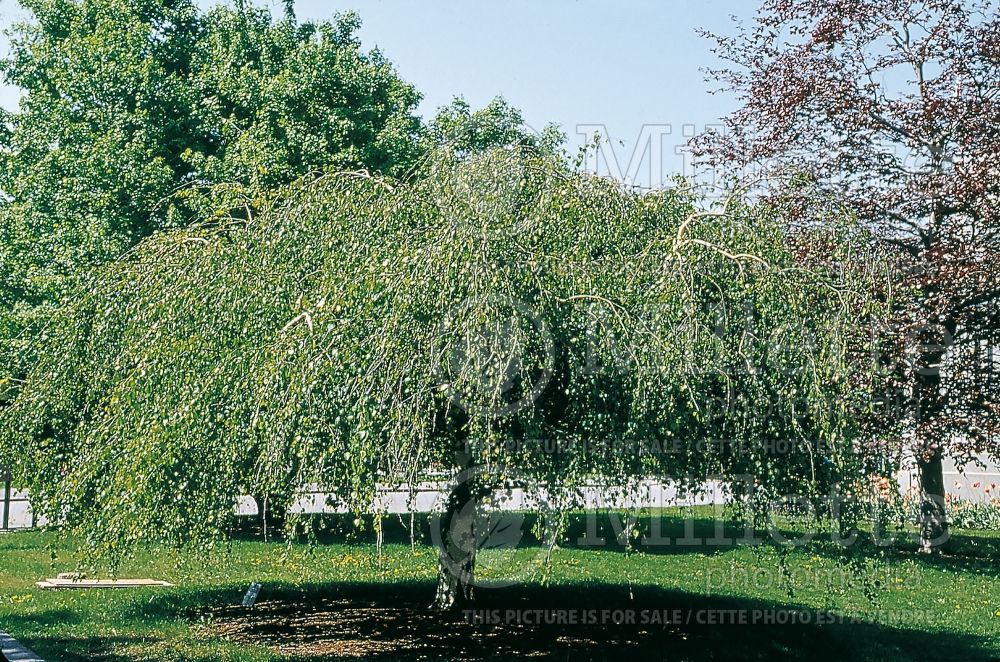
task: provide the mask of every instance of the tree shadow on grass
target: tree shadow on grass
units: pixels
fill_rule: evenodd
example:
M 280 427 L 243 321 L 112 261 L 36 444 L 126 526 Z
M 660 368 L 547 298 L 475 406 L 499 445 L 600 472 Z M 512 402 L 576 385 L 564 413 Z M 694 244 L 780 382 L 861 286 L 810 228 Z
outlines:
M 23 613 L 17 613 L 3 617 L 0 628 L 19 638 L 21 644 L 29 647 L 37 654 L 47 659 L 49 651 L 59 651 L 60 657 L 56 659 L 71 662 L 80 662 L 93 659 L 82 650 L 74 652 L 68 649 L 73 647 L 65 637 L 53 635 L 29 636 L 35 633 L 48 633 L 55 624 L 62 626 L 82 623 L 83 619 L 81 613 L 65 608 L 56 608 L 43 610 L 27 610 Z M 4 656 L 0 653 L 0 660 L 5 660 Z
M 138 648 L 149 643 L 148 639 L 121 636 L 107 637 L 54 637 L 42 636 L 23 643 L 32 645 L 32 651 L 49 662 L 125 662 L 125 658 L 110 653 L 109 651 L 124 648 Z M 196 659 L 192 662 L 209 662 L 208 658 L 200 661 Z M 0 660 L 5 659 L 0 655 Z
M 170 592 L 155 601 L 142 615 L 146 627 L 159 621 L 207 623 L 202 635 L 241 645 L 268 647 L 279 659 L 300 662 L 347 660 L 497 660 L 530 657 L 560 660 L 735 660 L 893 660 L 960 659 L 966 662 L 986 662 L 1000 656 L 985 638 L 933 630 L 934 623 L 919 613 L 881 613 L 874 620 L 849 622 L 825 612 L 770 601 L 706 596 L 655 587 L 593 582 L 552 586 L 522 585 L 501 589 L 479 589 L 473 609 L 444 615 L 427 609 L 434 587 L 428 582 L 360 583 L 265 585 L 253 609 L 240 607 L 241 591 L 233 589 Z M 44 635 L 44 623 L 82 620 L 72 611 L 57 609 L 9 619 L 3 626 L 15 632 L 43 632 L 25 642 L 39 653 L 52 652 L 51 661 L 166 659 L 199 662 L 217 659 L 214 653 L 173 652 L 169 642 L 155 642 L 124 630 L 118 637 Z M 163 655 L 131 657 L 117 651 L 138 650 L 155 643 Z
M 328 660 L 495 660 L 534 657 L 562 660 L 621 660 L 623 656 L 655 660 L 890 660 L 959 659 L 971 662 L 993 660 L 1000 651 L 989 651 L 990 641 L 969 635 L 934 632 L 925 614 L 902 612 L 876 614 L 878 622 L 846 621 L 827 612 L 802 609 L 792 604 L 736 598 L 712 597 L 648 586 L 590 583 L 551 586 L 527 585 L 498 589 L 479 589 L 474 608 L 445 615 L 427 609 L 434 587 L 428 582 L 394 583 L 336 583 L 299 586 L 265 586 L 252 610 L 240 607 L 238 591 L 208 591 L 183 599 L 185 605 L 200 604 L 199 608 L 161 605 L 162 615 L 210 622 L 207 632 L 233 642 L 265 646 L 285 659 L 297 662 Z

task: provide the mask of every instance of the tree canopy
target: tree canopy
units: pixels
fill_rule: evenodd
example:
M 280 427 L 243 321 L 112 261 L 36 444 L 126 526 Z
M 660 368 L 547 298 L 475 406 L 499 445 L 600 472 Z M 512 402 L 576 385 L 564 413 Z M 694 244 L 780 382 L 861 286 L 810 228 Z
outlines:
M 474 110 L 463 97 L 456 97 L 451 104 L 441 107 L 429 123 L 427 132 L 431 150 L 446 145 L 457 152 L 464 154 L 512 145 L 534 148 L 555 154 L 566 139 L 556 125 L 549 124 L 536 131 L 526 124 L 520 111 L 501 97 L 496 97 L 482 109 Z
M 5 81 L 23 89 L 19 110 L 3 116 L 0 188 L 8 199 L 0 210 L 1 338 L 10 338 L 21 329 L 44 320 L 50 309 L 70 296 L 77 272 L 123 255 L 137 241 L 159 230 L 179 227 L 216 209 L 225 215 L 235 209 L 260 207 L 280 186 L 322 167 L 365 168 L 396 177 L 407 171 L 419 153 L 420 121 L 412 112 L 420 96 L 378 51 L 364 52 L 355 34 L 360 22 L 355 14 L 340 15 L 328 22 L 298 24 L 291 16 L 276 21 L 267 10 L 243 3 L 200 11 L 191 0 L 28 0 L 22 3 L 34 18 L 13 28 L 11 55 L 1 64 Z
M 704 135 L 699 147 L 708 162 L 763 170 L 790 219 L 816 225 L 815 209 L 831 201 L 858 216 L 888 253 L 879 267 L 899 282 L 893 320 L 876 331 L 893 339 L 893 366 L 881 384 L 868 385 L 873 395 L 895 403 L 868 429 L 869 437 L 893 437 L 897 447 L 916 458 L 923 490 L 924 547 L 947 538 L 942 458 L 948 456 L 965 465 L 981 454 L 1000 458 L 1000 381 L 995 359 L 1000 340 L 1000 213 L 1000 185 L 995 158 L 1000 142 L 1000 14 L 993 0 L 953 0 L 821 3 L 766 0 L 753 25 L 733 36 L 716 37 L 719 55 L 732 66 L 713 73 L 742 100 L 742 107 L 727 120 L 727 132 Z
M 234 494 L 266 494 L 287 504 L 307 485 L 335 486 L 339 500 L 359 510 L 369 509 L 377 485 L 413 484 L 434 468 L 453 473 L 475 466 L 499 486 L 511 472 L 570 494 L 581 479 L 601 475 L 625 483 L 636 477 L 753 473 L 772 494 L 795 492 L 818 497 L 836 483 L 862 479 L 852 441 L 852 415 L 859 405 L 847 378 L 853 313 L 868 304 L 826 270 L 805 268 L 768 210 L 733 202 L 724 210 L 700 214 L 681 190 L 638 195 L 609 180 L 573 173 L 554 157 L 513 146 L 465 155 L 440 150 L 422 164 L 420 175 L 402 182 L 362 172 L 333 172 L 300 180 L 257 215 L 206 220 L 144 240 L 129 255 L 98 270 L 54 317 L 35 347 L 38 357 L 12 405 L 0 413 L 1 458 L 27 480 L 40 511 L 86 533 L 96 550 L 115 556 L 128 553 L 140 541 L 211 542 L 222 533 L 232 514 Z

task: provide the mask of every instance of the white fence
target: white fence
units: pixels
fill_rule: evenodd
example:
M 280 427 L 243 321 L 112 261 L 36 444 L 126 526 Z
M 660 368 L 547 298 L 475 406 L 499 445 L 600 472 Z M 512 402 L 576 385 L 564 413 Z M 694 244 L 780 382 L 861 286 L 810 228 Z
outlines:
M 582 487 L 579 495 L 580 505 L 585 509 L 618 509 L 653 508 L 677 506 L 723 504 L 726 498 L 722 482 L 708 481 L 696 494 L 680 493 L 676 485 L 653 480 L 641 481 L 636 489 L 624 493 L 621 489 L 594 484 Z M 447 482 L 419 483 L 412 491 L 405 486 L 400 488 L 380 487 L 377 496 L 370 506 L 370 511 L 391 514 L 401 514 L 413 512 L 432 512 L 442 509 L 446 498 Z M 292 504 L 290 511 L 297 513 L 348 513 L 348 506 L 337 502 L 335 493 L 323 490 L 318 486 L 312 486 Z M 495 506 L 501 510 L 529 510 L 551 501 L 545 489 L 529 490 L 515 488 Z M 240 515 L 257 515 L 257 505 L 250 496 L 242 496 L 238 501 L 236 512 Z
M 623 494 L 621 490 L 595 484 L 581 488 L 581 502 L 584 509 L 623 509 L 722 504 L 727 499 L 722 484 L 714 481 L 707 483 L 698 494 L 680 494 L 675 484 L 649 480 L 642 482 L 639 489 Z M 1000 497 L 1000 466 L 982 457 L 985 468 L 969 464 L 962 473 L 952 461 L 946 461 L 944 469 L 946 490 L 953 497 L 975 502 L 981 502 Z M 428 482 L 417 485 L 415 489 L 381 487 L 370 510 L 393 514 L 439 511 L 444 503 L 446 482 Z M 3 490 L 0 506 L 0 530 L 26 529 L 45 524 L 32 511 L 27 490 Z M 337 503 L 335 494 L 313 486 L 295 501 L 290 510 L 299 513 L 344 513 L 348 511 L 346 506 Z M 527 492 L 517 487 L 509 498 L 497 505 L 502 510 L 532 509 L 538 502 L 548 501 L 544 491 Z M 237 515 L 256 515 L 258 506 L 250 496 L 238 498 L 236 509 Z M 904 471 L 899 474 L 900 487 L 905 490 L 917 486 L 915 471 Z M 999 486 L 987 492 L 992 485 Z
M 676 486 L 652 480 L 642 482 L 637 489 L 625 494 L 618 490 L 595 484 L 583 487 L 580 492 L 581 505 L 586 509 L 623 509 L 667 507 L 672 506 L 721 504 L 726 501 L 722 483 L 709 482 L 696 494 L 679 494 Z M 412 492 L 407 488 L 380 487 L 376 498 L 370 506 L 371 511 L 392 514 L 416 512 L 433 512 L 442 508 L 446 497 L 447 482 L 420 483 Z M 14 530 L 32 528 L 45 523 L 44 518 L 37 518 L 31 509 L 28 492 L 24 490 L 12 490 L 8 499 L 0 500 L 0 529 Z M 298 513 L 347 513 L 349 508 L 337 502 L 335 493 L 323 490 L 318 486 L 312 486 L 292 504 L 291 511 Z M 516 487 L 510 496 L 496 505 L 501 510 L 528 510 L 550 500 L 543 490 L 528 491 Z M 259 507 L 251 496 L 241 496 L 237 501 L 235 511 L 237 515 L 256 515 Z

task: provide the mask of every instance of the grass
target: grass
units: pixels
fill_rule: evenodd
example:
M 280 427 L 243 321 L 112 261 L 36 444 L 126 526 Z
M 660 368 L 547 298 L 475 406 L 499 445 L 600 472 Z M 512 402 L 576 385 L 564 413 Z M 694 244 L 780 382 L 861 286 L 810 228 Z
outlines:
M 915 660 L 941 656 L 983 661 L 1000 658 L 1000 533 L 957 531 L 948 555 L 927 558 L 903 543 L 850 565 L 830 543 L 817 542 L 787 551 L 775 545 L 735 546 L 679 545 L 678 538 L 711 538 L 714 526 L 701 510 L 688 531 L 679 512 L 665 514 L 662 535 L 674 544 L 627 552 L 617 544 L 595 548 L 578 545 L 589 525 L 576 519 L 565 542 L 544 565 L 540 547 L 486 553 L 481 566 L 484 576 L 504 577 L 519 566 L 532 569 L 525 581 L 504 589 L 480 590 L 477 608 L 488 623 L 470 623 L 467 616 L 442 617 L 422 609 L 431 600 L 436 563 L 435 551 L 424 541 L 411 548 L 401 529 L 389 531 L 380 557 L 371 541 L 346 542 L 338 535 L 315 546 L 235 540 L 210 555 L 188 558 L 168 550 L 143 549 L 120 576 L 167 579 L 177 588 L 110 591 L 43 591 L 33 582 L 78 568 L 73 541 L 38 531 L 0 535 L 0 626 L 51 662 L 87 660 L 261 660 L 493 658 L 515 657 L 540 649 L 556 659 L 605 659 L 633 648 L 639 656 L 676 659 L 854 659 Z M 643 618 L 678 610 L 694 622 L 626 626 L 532 626 L 492 622 L 488 616 L 514 609 L 632 610 Z M 809 623 L 794 625 L 697 622 L 791 612 L 811 615 Z M 236 607 L 248 585 L 263 583 L 259 607 L 251 613 Z M 615 533 L 605 515 L 598 518 L 596 534 L 613 542 Z

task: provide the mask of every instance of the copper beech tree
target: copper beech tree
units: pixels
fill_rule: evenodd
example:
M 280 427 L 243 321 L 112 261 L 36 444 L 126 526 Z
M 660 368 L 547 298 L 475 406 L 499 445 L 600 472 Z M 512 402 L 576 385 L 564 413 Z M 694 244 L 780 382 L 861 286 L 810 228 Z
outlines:
M 705 164 L 763 171 L 771 199 L 781 200 L 790 221 L 817 225 L 816 202 L 846 207 L 858 216 L 892 257 L 876 267 L 888 269 L 900 289 L 888 331 L 875 329 L 892 349 L 893 367 L 883 383 L 872 385 L 873 400 L 892 401 L 880 423 L 871 427 L 871 437 L 892 437 L 901 458 L 913 458 L 919 473 L 921 546 L 925 552 L 937 548 L 949 535 L 941 460 L 950 456 L 961 466 L 984 454 L 997 458 L 1000 403 L 994 367 L 1000 333 L 1000 279 L 998 245 L 1000 226 L 1000 99 L 1000 16 L 996 2 L 983 0 L 883 0 L 874 3 L 855 0 L 765 0 L 751 26 L 739 26 L 734 36 L 705 34 L 717 42 L 716 53 L 728 64 L 708 73 L 737 95 L 742 107 L 726 119 L 725 131 L 708 132 L 694 146 Z

